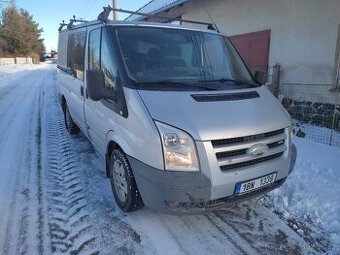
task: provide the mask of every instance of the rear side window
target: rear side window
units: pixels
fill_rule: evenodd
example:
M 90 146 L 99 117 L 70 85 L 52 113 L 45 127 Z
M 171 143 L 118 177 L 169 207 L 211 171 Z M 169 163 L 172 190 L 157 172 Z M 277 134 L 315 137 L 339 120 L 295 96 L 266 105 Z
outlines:
M 79 31 L 81 32 L 76 32 L 69 34 L 68 41 L 67 63 L 67 67 L 71 69 L 75 77 L 79 79 L 83 80 L 84 74 L 84 57 L 85 49 L 86 31 Z
M 58 45 L 58 66 L 64 69 L 68 68 L 67 67 L 67 44 L 68 34 L 64 32 L 60 32 L 59 34 Z

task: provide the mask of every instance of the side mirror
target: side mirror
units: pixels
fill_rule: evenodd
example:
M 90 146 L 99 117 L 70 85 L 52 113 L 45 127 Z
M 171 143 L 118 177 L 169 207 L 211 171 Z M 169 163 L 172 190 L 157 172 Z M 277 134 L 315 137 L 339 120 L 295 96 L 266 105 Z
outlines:
M 117 100 L 118 95 L 119 91 L 114 91 L 109 89 L 104 86 L 105 83 L 104 76 L 103 72 L 100 70 L 87 70 L 86 73 L 86 79 L 87 85 L 86 83 L 87 94 L 91 100 L 96 101 L 98 101 L 102 99 L 109 99 L 115 101 Z
M 104 76 L 102 71 L 100 70 L 86 70 L 86 84 L 87 94 L 91 100 L 96 101 L 98 101 L 102 99 L 103 98 L 104 82 Z
M 255 73 L 255 77 L 256 81 L 257 81 L 262 84 L 266 81 L 264 81 L 265 73 L 262 71 L 258 71 L 258 69 Z

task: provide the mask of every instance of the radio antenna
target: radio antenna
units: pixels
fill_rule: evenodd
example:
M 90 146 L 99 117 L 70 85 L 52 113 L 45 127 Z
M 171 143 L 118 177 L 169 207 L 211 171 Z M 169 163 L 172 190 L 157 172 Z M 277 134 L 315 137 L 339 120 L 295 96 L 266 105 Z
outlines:
M 201 2 L 203 8 L 207 14 L 212 23 L 210 26 L 213 25 L 213 27 L 207 27 L 210 29 L 216 30 L 219 34 L 220 32 L 214 20 L 206 8 L 202 0 L 202 4 Z

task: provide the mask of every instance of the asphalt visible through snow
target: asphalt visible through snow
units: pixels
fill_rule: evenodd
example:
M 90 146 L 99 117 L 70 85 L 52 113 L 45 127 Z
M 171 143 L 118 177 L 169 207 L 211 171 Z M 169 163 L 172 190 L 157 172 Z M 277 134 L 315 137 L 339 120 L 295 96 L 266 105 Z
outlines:
M 200 215 L 169 215 L 157 213 L 146 208 L 129 214 L 121 212 L 113 198 L 109 180 L 105 177 L 103 160 L 83 135 L 70 136 L 65 130 L 63 116 L 56 95 L 56 67 L 51 64 L 45 64 L 37 68 L 17 74 L 5 85 L 0 88 L 0 254 L 263 254 L 313 254 L 318 253 L 295 232 L 277 215 L 255 199 L 232 206 L 224 210 Z

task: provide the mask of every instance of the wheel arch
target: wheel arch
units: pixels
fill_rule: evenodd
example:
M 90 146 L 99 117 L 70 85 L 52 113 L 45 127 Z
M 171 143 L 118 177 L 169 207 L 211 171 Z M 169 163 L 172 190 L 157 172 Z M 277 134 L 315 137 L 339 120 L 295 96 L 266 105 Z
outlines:
M 110 131 L 107 136 L 106 138 L 105 159 L 105 164 L 106 176 L 109 177 L 109 166 L 110 158 L 111 154 L 114 149 L 117 149 L 123 152 L 124 153 L 128 153 L 128 148 L 125 146 L 122 145 L 126 144 L 122 141 L 119 141 L 119 139 L 115 137 L 115 135 L 113 131 Z

